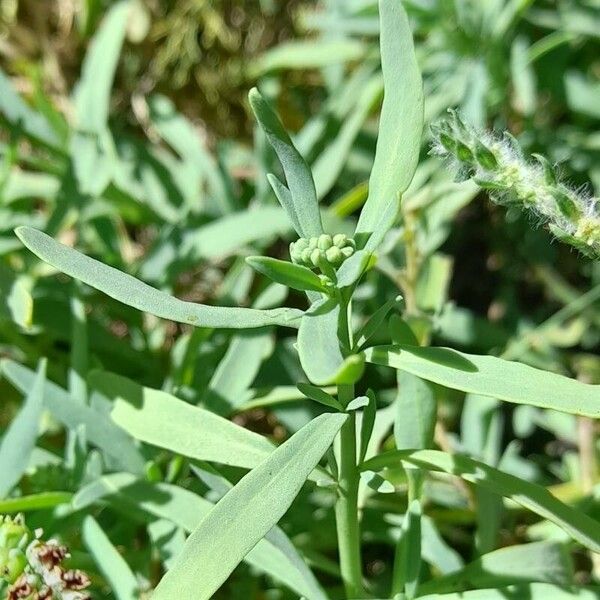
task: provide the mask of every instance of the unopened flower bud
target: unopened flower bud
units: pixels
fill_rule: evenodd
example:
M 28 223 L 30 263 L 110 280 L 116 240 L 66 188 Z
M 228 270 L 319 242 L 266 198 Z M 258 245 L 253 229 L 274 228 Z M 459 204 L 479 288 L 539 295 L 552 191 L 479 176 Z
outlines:
M 341 250 L 336 246 L 332 246 L 326 251 L 325 255 L 328 262 L 332 265 L 336 267 L 342 264 L 344 258 Z
M 320 250 L 324 251 L 331 247 L 333 242 L 332 243 L 332 239 L 331 235 L 327 234 L 323 234 L 319 236 L 317 245 Z
M 345 246 L 347 242 L 348 237 L 344 234 L 340 233 L 341 234 L 336 234 L 333 238 L 333 243 L 336 247 L 341 248 Z
M 318 267 L 321 260 L 322 255 L 320 249 L 316 248 L 311 251 L 310 256 L 310 261 L 314 267 Z

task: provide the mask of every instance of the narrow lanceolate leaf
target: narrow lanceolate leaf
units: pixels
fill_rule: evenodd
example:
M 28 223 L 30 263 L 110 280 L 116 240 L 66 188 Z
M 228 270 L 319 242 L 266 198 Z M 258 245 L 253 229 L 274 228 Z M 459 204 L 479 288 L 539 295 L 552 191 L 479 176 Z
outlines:
M 384 98 L 381 113 L 375 159 L 369 182 L 369 193 L 357 225 L 356 233 L 372 233 L 366 247 L 372 249 L 377 247 L 387 231 L 393 224 L 399 208 L 401 195 L 407 188 L 411 181 L 418 162 L 423 124 L 423 85 L 415 54 L 411 32 L 407 16 L 399 0 L 380 0 L 380 36 L 381 58 L 384 81 Z
M 394 426 L 394 436 L 397 449 L 422 449 L 430 447 L 433 440 L 434 429 L 436 421 L 436 400 L 431 384 L 407 372 L 400 371 L 397 378 L 398 388 L 398 394 L 396 400 L 396 416 Z
M 50 146 L 55 147 L 59 147 L 61 143 L 58 136 L 44 116 L 40 113 L 30 108 L 27 104 L 17 93 L 13 87 L 9 79 L 4 72 L 0 70 L 0 112 L 9 124 L 22 130 L 25 134 Z
M 446 387 L 484 396 L 494 397 L 501 400 L 518 404 L 525 404 L 568 413 L 596 418 L 600 417 L 600 386 L 587 384 L 556 374 L 540 370 L 521 363 L 508 361 L 492 356 L 471 355 L 446 348 L 436 347 L 427 348 L 414 346 L 397 345 L 368 348 L 365 352 L 367 362 L 385 365 L 408 372 Z
M 405 591 L 406 597 L 410 600 L 414 598 L 418 587 L 421 562 L 421 502 L 417 499 L 413 499 L 409 504 L 408 509 L 404 516 L 401 532 L 396 548 L 392 587 L 392 594 L 399 594 Z
M 206 391 L 202 397 L 201 404 L 211 412 L 224 416 L 231 414 L 251 398 L 254 393 L 251 386 L 264 361 L 272 354 L 274 347 L 273 334 L 267 329 L 245 331 L 230 338 L 229 344 L 226 352 L 213 373 Z
M 303 237 L 304 235 L 304 229 L 299 220 L 299 217 L 294 206 L 294 201 L 290 191 L 276 176 L 271 173 L 267 173 L 267 179 L 280 204 L 284 209 L 292 225 L 298 236 Z
M 265 275 L 276 282 L 291 288 L 303 291 L 308 291 L 327 292 L 327 289 L 316 274 L 306 267 L 289 262 L 268 257 L 258 256 L 246 257 L 246 262 L 257 271 Z
M 374 427 L 377 413 L 377 402 L 375 394 L 371 388 L 367 390 L 368 403 L 364 409 L 362 417 L 360 432 L 360 441 L 359 462 L 364 461 L 367 454 L 369 444 Z
M 379 329 L 383 324 L 388 314 L 401 300 L 401 296 L 397 296 L 395 299 L 388 301 L 375 311 L 357 333 L 355 345 L 359 349 L 363 347 L 369 339 L 376 334 Z
M 46 362 L 41 360 L 32 388 L 27 394 L 22 408 L 9 426 L 0 443 L 0 497 L 5 497 L 8 493 L 19 481 L 28 465 L 30 456 L 36 442 L 39 432 L 40 422 L 43 406 L 43 393 L 46 371 Z
M 346 419 L 345 415 L 329 414 L 317 417 L 276 450 L 260 465 L 248 474 L 210 511 L 187 541 L 185 546 L 175 565 L 160 582 L 153 595 L 154 600 L 170 600 L 177 597 L 209 600 L 239 563 L 284 515 L 312 470 L 332 443 L 335 436 Z
M 98 447 L 119 465 L 133 473 L 144 473 L 145 460 L 132 438 L 124 431 L 118 427 L 103 413 L 72 399 L 67 391 L 50 381 L 44 381 L 43 402 L 45 408 L 68 429 L 75 430 L 81 426 L 85 426 L 85 435 L 87 440 Z M 1 372 L 17 389 L 27 394 L 31 393 L 35 384 L 35 375 L 33 371 L 22 365 L 9 359 L 3 359 L 0 363 Z
M 343 411 L 345 409 L 338 400 L 321 388 L 305 383 L 299 383 L 297 386 L 299 391 L 307 397 L 319 403 L 339 411 Z
M 338 323 L 340 306 L 332 300 L 320 300 L 312 306 L 311 311 L 303 317 L 298 334 L 298 351 L 302 367 L 311 382 L 320 386 L 341 383 L 353 383 L 359 378 L 363 371 L 364 365 L 361 355 L 352 355 L 346 358 L 342 354 L 338 339 Z
M 109 109 L 110 94 L 117 64 L 125 34 L 127 19 L 131 5 L 127 0 L 122 0 L 113 5 L 107 14 L 92 42 L 84 60 L 82 68 L 82 75 L 76 90 L 76 101 L 77 125 L 80 130 L 97 133 L 103 130 L 107 125 Z
M 14 513 L 23 512 L 53 508 L 61 504 L 65 504 L 71 501 L 73 494 L 69 492 L 59 491 L 53 491 L 51 492 L 45 492 L 0 500 L 0 513 Z
M 153 483 L 138 479 L 128 473 L 114 473 L 106 475 L 82 488 L 73 499 L 73 507 L 79 511 L 99 502 L 108 502 L 116 509 L 141 513 L 142 517 L 147 515 L 153 519 L 158 518 L 170 522 L 189 533 L 195 530 L 214 507 L 213 503 L 184 488 L 164 483 Z M 310 600 L 326 600 L 326 596 L 316 579 L 301 557 L 281 530 L 275 527 L 245 556 L 244 561 L 253 567 L 280 581 L 298 594 Z M 174 563 L 178 558 L 173 555 L 169 562 Z
M 398 450 L 384 453 L 361 464 L 361 470 L 376 471 L 405 462 L 427 470 L 439 471 L 454 475 L 512 500 L 562 528 L 574 539 L 595 552 L 600 552 L 600 524 L 586 514 L 560 502 L 544 487 L 518 478 L 498 470 L 483 463 L 461 455 L 451 455 L 443 452 L 431 450 Z
M 289 205 L 283 204 L 283 208 L 290 214 L 290 219 L 293 224 L 298 223 L 302 229 L 302 236 L 311 237 L 320 235 L 323 231 L 314 181 L 309 167 L 294 145 L 278 117 L 256 88 L 252 88 L 249 94 L 249 101 L 259 124 L 273 147 L 282 165 L 293 204 Z
M 261 55 L 251 67 L 251 77 L 258 77 L 270 71 L 281 69 L 313 69 L 333 64 L 346 62 L 359 59 L 365 54 L 366 49 L 364 43 L 356 39 L 347 38 L 340 40 L 325 40 L 321 41 L 317 39 L 287 42 L 278 45 Z
M 118 425 L 137 439 L 191 458 L 246 468 L 254 468 L 273 452 L 274 447 L 267 439 L 209 411 L 191 405 L 165 392 L 141 386 L 123 377 L 108 372 L 94 372 L 90 377 L 90 385 L 115 401 L 111 416 Z
M 345 260 L 337 272 L 337 287 L 342 288 L 349 287 L 355 284 L 374 263 L 374 258 L 372 254 L 364 250 L 359 250 L 352 255 L 349 259 Z
M 105 533 L 93 517 L 88 516 L 83 520 L 82 533 L 83 542 L 90 552 L 100 571 L 109 584 L 117 600 L 134 600 L 139 598 L 139 587 L 135 576 L 126 562 Z
M 470 587 L 483 588 L 522 583 L 541 582 L 567 586 L 573 583 L 572 565 L 565 545 L 557 542 L 536 542 L 505 547 L 488 553 L 478 558 L 460 570 L 429 581 L 420 586 L 419 593 L 424 594 L 435 592 L 462 591 Z
M 270 325 L 297 327 L 301 311 L 287 308 L 263 310 L 229 307 L 217 307 L 182 301 L 152 287 L 129 275 L 84 255 L 73 249 L 61 244 L 42 232 L 28 227 L 20 227 L 16 231 L 19 238 L 33 253 L 59 270 L 105 293 L 111 297 L 130 306 L 163 318 L 200 327 L 231 328 L 252 328 Z

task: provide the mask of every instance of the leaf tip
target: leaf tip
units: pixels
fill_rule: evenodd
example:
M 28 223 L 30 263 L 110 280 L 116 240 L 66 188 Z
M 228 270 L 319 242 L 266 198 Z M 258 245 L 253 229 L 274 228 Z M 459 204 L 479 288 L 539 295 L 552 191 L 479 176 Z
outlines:
M 263 98 L 257 87 L 253 87 L 249 90 L 248 95 L 248 99 L 252 108 L 254 109 L 257 103 L 263 101 Z

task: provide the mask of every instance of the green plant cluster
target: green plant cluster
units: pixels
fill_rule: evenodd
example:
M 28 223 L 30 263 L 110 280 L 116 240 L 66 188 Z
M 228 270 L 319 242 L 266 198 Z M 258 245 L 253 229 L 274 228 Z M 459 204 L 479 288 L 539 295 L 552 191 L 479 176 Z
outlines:
M 0 86 L 0 509 L 0 598 L 48 596 L 79 598 L 130 600 L 383 600 L 594 600 L 600 596 L 600 530 L 598 418 L 600 414 L 600 277 L 595 200 L 600 180 L 597 132 L 598 13 L 595 0 L 372 0 L 308 3 L 84 1 L 55 3 L 43 20 L 35 1 L 2 4 L 7 21 Z M 253 133 L 215 142 L 205 139 L 206 130 Z M 585 254 L 557 242 L 533 221 L 541 221 Z M 432 129 L 450 106 L 460 115 Z M 52 43 L 25 44 L 51 30 Z M 39 71 L 58 73 L 48 89 Z M 139 56 L 158 56 L 159 72 Z M 300 34 L 286 42 L 291 19 Z M 458 168 L 459 178 L 444 165 L 450 158 Z

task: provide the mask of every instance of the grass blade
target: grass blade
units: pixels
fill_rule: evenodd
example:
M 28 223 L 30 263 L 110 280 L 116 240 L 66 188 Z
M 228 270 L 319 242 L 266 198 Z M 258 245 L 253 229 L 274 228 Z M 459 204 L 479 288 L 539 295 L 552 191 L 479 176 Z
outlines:
M 23 406 L 9 426 L 0 443 L 0 497 L 5 497 L 18 482 L 27 468 L 30 456 L 39 434 L 40 422 L 43 406 L 43 395 L 46 372 L 46 363 L 43 359 L 39 365 L 32 387 L 27 393 Z
M 88 516 L 83 520 L 82 531 L 83 542 L 90 552 L 102 574 L 109 583 L 117 600 L 134 600 L 139 598 L 139 587 L 135 576 L 126 562 L 97 522 L 93 517 Z

